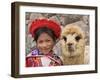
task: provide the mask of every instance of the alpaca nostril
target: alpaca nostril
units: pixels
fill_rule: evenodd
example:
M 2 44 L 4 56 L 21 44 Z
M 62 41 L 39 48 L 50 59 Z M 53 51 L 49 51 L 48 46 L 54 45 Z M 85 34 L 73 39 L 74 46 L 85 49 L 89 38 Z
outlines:
M 69 43 L 67 44 L 68 46 L 68 50 L 69 52 L 73 52 L 74 50 L 74 48 L 73 43 Z
M 68 43 L 68 45 L 70 48 L 73 44 L 72 43 Z

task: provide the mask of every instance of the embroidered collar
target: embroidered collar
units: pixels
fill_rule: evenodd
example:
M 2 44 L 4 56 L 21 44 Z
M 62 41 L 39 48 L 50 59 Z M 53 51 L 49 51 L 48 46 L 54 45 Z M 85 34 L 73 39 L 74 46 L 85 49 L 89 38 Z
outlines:
M 53 50 L 52 50 L 47 54 L 44 55 L 42 52 L 40 52 L 38 48 L 36 48 L 31 52 L 33 53 L 31 53 L 33 57 L 37 57 L 35 56 L 39 57 L 46 56 L 51 60 L 59 64 L 60 66 L 61 62 L 59 62 L 59 57 L 55 54 L 53 52 Z

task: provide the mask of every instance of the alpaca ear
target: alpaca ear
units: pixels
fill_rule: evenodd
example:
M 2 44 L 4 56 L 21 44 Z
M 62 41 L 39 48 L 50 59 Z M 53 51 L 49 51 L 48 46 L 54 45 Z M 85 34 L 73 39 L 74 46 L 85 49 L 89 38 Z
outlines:
M 53 16 L 49 18 L 51 20 L 59 24 L 60 24 L 60 20 L 57 16 Z

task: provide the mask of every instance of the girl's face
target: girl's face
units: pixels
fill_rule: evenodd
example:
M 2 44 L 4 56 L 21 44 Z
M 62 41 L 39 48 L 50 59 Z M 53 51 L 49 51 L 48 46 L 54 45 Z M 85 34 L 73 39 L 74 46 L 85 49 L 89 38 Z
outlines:
M 37 42 L 37 46 L 40 51 L 44 54 L 48 54 L 52 49 L 54 45 L 54 42 L 52 38 L 46 33 L 42 33 L 38 38 Z

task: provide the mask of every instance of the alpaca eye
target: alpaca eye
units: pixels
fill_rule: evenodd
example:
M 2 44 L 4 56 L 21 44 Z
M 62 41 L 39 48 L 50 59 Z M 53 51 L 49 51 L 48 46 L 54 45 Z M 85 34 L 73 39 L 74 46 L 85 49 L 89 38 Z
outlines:
M 65 37 L 63 37 L 64 41 L 67 41 L 67 38 Z
M 76 41 L 78 41 L 82 38 L 79 36 L 77 36 L 75 37 Z

